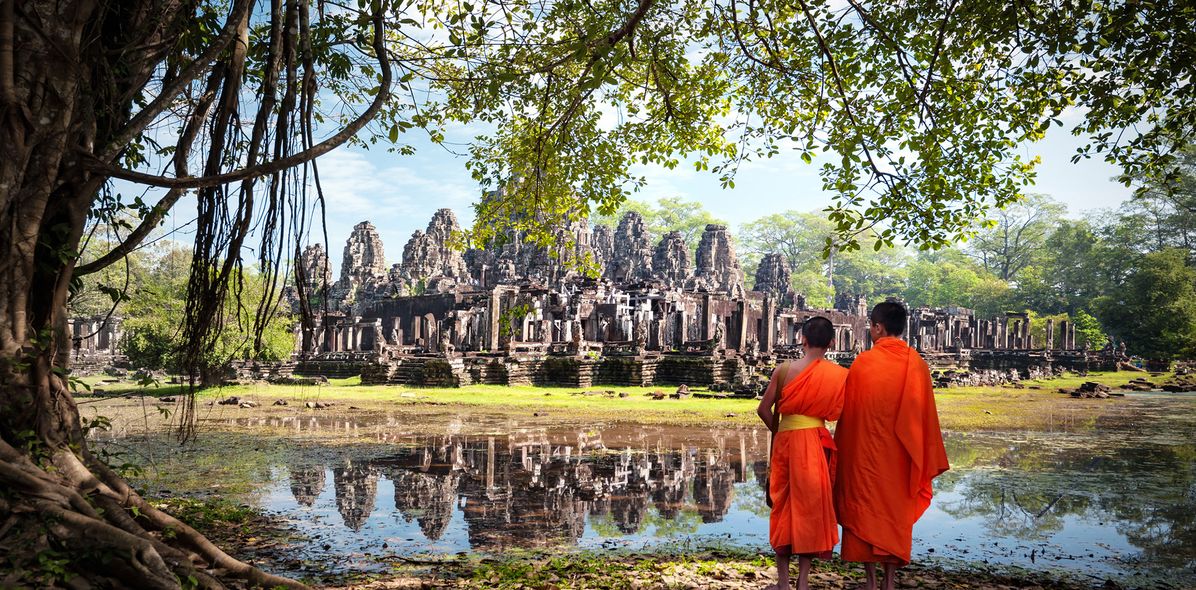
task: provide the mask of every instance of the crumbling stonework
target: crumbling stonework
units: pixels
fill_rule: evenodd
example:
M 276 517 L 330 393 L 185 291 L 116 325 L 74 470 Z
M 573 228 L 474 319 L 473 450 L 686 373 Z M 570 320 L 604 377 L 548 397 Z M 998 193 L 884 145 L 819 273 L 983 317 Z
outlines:
M 448 286 L 457 281 L 467 280 L 470 274 L 461 251 L 454 247 L 454 236 L 461 231 L 454 213 L 448 209 L 440 209 L 434 214 L 425 231 L 415 231 L 404 247 L 402 261 L 399 267 L 398 277 L 391 276 L 392 281 L 397 279 L 405 283 L 406 291 L 413 293 L 426 292 L 429 280 L 435 277 L 451 279 L 451 281 L 440 281 L 441 285 Z
M 356 301 L 359 292 L 376 290 L 378 283 L 384 282 L 387 276 L 383 246 L 376 228 L 368 220 L 355 225 L 346 243 L 343 254 L 340 278 L 332 289 L 331 299 L 339 306 L 350 305 Z
M 613 252 L 610 263 L 606 267 L 605 278 L 615 282 L 634 282 L 647 280 L 652 277 L 653 251 L 649 234 L 642 216 L 634 212 L 629 212 L 621 220 L 613 238 Z
M 359 224 L 346 244 L 346 265 L 336 286 L 348 293 L 333 311 L 300 328 L 304 360 L 296 365 L 296 373 L 360 372 L 367 382 L 454 386 L 474 383 L 588 386 L 594 383 L 716 385 L 746 392 L 779 359 L 802 355 L 801 327 L 812 316 L 826 317 L 835 328 L 830 357 L 845 363 L 870 346 L 865 298 L 841 294 L 832 309 L 812 309 L 792 290 L 784 256 L 767 254 L 756 271 L 754 291 L 746 291 L 731 235 L 723 225 L 707 225 L 693 265 L 680 233 L 667 233 L 653 249 L 642 217 L 626 214 L 616 231 L 577 220 L 561 226 L 546 245 L 533 244 L 519 235 L 459 254 L 451 248 L 456 221 L 448 211 L 439 211 L 426 232 L 416 232 L 404 252 L 403 262 L 381 275 L 382 245 L 370 224 Z M 937 369 L 953 376 L 949 381 L 1033 374 L 1044 367 L 1095 369 L 1093 353 L 1074 350 L 1074 327 L 1059 325 L 1059 347 L 1040 348 L 1029 334 L 1027 315 L 1015 313 L 983 320 L 968 309 L 912 308 L 904 337 Z M 590 257 L 606 268 L 602 280 L 581 276 L 575 263 Z
M 790 280 L 791 276 L 785 256 L 777 253 L 769 253 L 764 256 L 756 270 L 755 277 L 754 290 L 771 294 L 778 297 L 783 297 L 789 294 L 791 290 Z
M 713 292 L 728 293 L 738 298 L 744 295 L 743 273 L 730 235 L 725 225 L 711 224 L 706 227 L 698 246 L 694 276 L 691 284 L 693 288 Z
M 328 257 L 320 244 L 306 246 L 301 254 L 297 270 L 303 273 L 304 281 L 313 294 L 323 292 L 332 285 L 332 271 Z
M 652 265 L 654 278 L 670 287 L 681 288 L 686 284 L 690 277 L 690 256 L 681 233 L 674 231 L 666 234 L 658 244 L 653 257 Z
M 614 235 L 613 231 L 610 227 L 603 225 L 595 225 L 592 230 L 592 235 L 591 244 L 600 275 L 605 276 L 605 270 L 611 263 L 613 257 L 614 247 Z

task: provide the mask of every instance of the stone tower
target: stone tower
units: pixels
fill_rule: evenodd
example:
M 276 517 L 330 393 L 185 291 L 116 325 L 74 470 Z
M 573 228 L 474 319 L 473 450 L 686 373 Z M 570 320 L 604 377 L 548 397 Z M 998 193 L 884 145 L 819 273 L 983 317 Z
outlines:
M 356 302 L 359 291 L 374 283 L 384 282 L 387 275 L 383 245 L 376 229 L 368 220 L 355 225 L 345 245 L 342 262 L 340 278 L 332 289 L 331 298 L 339 306 L 347 306 Z
M 611 260 L 606 269 L 606 278 L 616 282 L 633 282 L 647 280 L 652 277 L 652 268 L 653 250 L 645 222 L 640 214 L 628 211 L 621 220 L 613 238 L 613 251 Z
M 400 275 L 403 279 L 413 282 L 425 281 L 430 278 L 445 277 L 463 281 L 470 275 L 461 251 L 452 248 L 454 235 L 460 231 L 456 217 L 450 209 L 439 209 L 433 216 L 425 231 L 415 231 L 404 248 L 400 271 Z
M 769 293 L 782 298 L 790 293 L 791 288 L 790 283 L 791 274 L 785 256 L 778 253 L 769 253 L 764 256 L 756 270 L 754 287 L 755 291 Z
M 328 257 L 320 244 L 314 244 L 306 247 L 301 254 L 297 270 L 303 273 L 304 280 L 307 285 L 309 293 L 314 294 L 326 289 L 332 285 L 332 272 Z
M 658 244 L 653 257 L 652 265 L 654 278 L 670 286 L 679 288 L 684 287 L 690 276 L 690 256 L 689 251 L 680 232 L 674 231 L 666 234 Z
M 694 288 L 715 292 L 725 292 L 735 296 L 744 295 L 743 274 L 730 234 L 725 225 L 711 224 L 706 226 L 698 247 L 693 280 L 691 282 Z

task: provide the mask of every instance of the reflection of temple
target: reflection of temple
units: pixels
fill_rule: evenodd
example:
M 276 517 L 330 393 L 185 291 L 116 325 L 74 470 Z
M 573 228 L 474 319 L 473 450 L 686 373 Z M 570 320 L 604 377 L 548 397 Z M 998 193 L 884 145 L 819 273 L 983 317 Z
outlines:
M 329 284 L 327 255 L 317 246 L 310 247 L 296 268 L 311 280 L 313 299 L 328 294 L 332 311 L 298 332 L 299 372 L 332 375 L 360 371 L 365 382 L 460 386 L 468 383 L 589 385 L 596 382 L 628 385 L 746 383 L 779 358 L 800 354 L 802 324 L 814 314 L 830 318 L 836 330 L 833 356 L 844 363 L 871 345 L 867 327 L 868 303 L 859 297 L 840 296 L 829 310 L 810 306 L 792 287 L 784 256 L 767 254 L 757 269 L 753 290 L 747 289 L 732 237 L 723 225 L 707 225 L 692 260 L 680 233 L 666 234 L 655 246 L 640 216 L 629 212 L 614 230 L 580 221 L 561 231 L 557 258 L 515 235 L 503 244 L 459 252 L 448 246 L 460 229 L 451 210 L 438 210 L 425 232 L 416 232 L 403 250 L 402 262 L 387 270 L 379 233 L 367 221 L 357 225 L 346 243 L 339 281 Z M 913 309 L 905 338 L 939 367 L 1030 372 L 1079 363 L 1087 367 L 1098 356 L 1075 350 L 1075 326 L 1047 324 L 1045 342 L 1034 340 L 1024 313 L 983 320 L 966 308 Z M 598 278 L 585 278 L 566 262 L 589 259 L 597 264 Z
M 585 531 L 587 516 L 607 517 L 622 534 L 641 533 L 652 509 L 665 521 L 677 519 L 682 511 L 696 511 L 706 523 L 721 521 L 730 509 L 734 484 L 745 480 L 749 471 L 746 453 L 753 453 L 753 459 L 764 452 L 749 433 L 734 432 L 740 444 L 725 448 L 695 449 L 686 445 L 659 441 L 640 450 L 626 448 L 618 452 L 584 452 L 578 445 L 602 448 L 596 434 L 553 438 L 541 431 L 497 437 L 441 437 L 419 440 L 412 446 L 402 446 L 397 454 L 367 462 L 348 461 L 333 470 L 337 508 L 348 528 L 359 530 L 373 511 L 379 474 L 394 482 L 394 509 L 406 522 L 416 521 L 425 539 L 436 541 L 445 533 L 456 509 L 462 513 L 471 546 L 482 550 L 575 544 Z M 324 481 L 315 468 L 291 468 L 291 488 L 298 503 L 311 506 Z
M 290 481 L 292 494 L 298 503 L 304 506 L 311 507 L 322 492 L 325 484 L 325 468 L 321 465 L 290 466 Z
M 342 465 L 334 468 L 333 473 L 337 508 L 347 526 L 354 530 L 359 530 L 364 524 L 374 510 L 377 488 L 378 472 L 375 466 L 367 463 L 347 461 Z
M 732 486 L 735 480 L 735 473 L 731 466 L 715 461 L 708 460 L 698 469 L 694 482 L 694 499 L 704 523 L 719 522 L 727 512 L 733 499 L 733 491 Z
M 453 468 L 448 446 L 424 448 L 419 465 L 406 468 L 386 467 L 382 471 L 394 484 L 394 497 L 395 507 L 406 521 L 416 520 L 424 536 L 429 540 L 435 541 L 441 537 L 450 522 L 458 484 L 458 474 Z

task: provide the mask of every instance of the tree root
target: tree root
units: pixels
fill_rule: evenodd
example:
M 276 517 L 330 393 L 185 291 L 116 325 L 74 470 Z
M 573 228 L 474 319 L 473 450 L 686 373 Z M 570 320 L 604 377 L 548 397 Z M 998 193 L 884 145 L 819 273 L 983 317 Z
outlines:
M 301 589 L 307 587 L 296 581 L 267 573 L 228 555 L 191 527 L 154 507 L 142 498 L 116 473 L 85 451 L 82 457 L 67 449 L 61 449 L 45 460 L 54 470 L 43 469 L 0 439 L 0 489 L 12 490 L 15 494 L 0 499 L 0 541 L 19 518 L 40 520 L 41 530 L 59 546 L 67 549 L 74 566 L 90 577 L 115 579 L 121 587 L 176 590 L 184 585 L 223 589 L 225 585 L 209 572 L 219 572 L 219 576 L 244 580 L 252 585 Z M 167 531 L 173 532 L 170 544 L 160 536 Z

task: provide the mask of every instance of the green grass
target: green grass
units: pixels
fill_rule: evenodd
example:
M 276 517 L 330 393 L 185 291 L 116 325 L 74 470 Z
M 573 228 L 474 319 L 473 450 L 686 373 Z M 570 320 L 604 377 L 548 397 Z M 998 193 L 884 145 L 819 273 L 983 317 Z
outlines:
M 695 549 L 672 551 L 666 549 L 652 554 L 582 551 L 567 555 L 489 560 L 457 560 L 437 562 L 431 570 L 408 563 L 396 563 L 394 571 L 411 587 L 520 590 L 545 588 L 607 590 L 627 590 L 643 588 L 683 589 L 688 588 L 735 589 L 761 587 L 775 581 L 775 564 L 771 556 L 735 549 Z M 998 573 L 989 565 L 952 570 L 915 565 L 902 569 L 898 576 L 900 587 L 941 588 L 972 588 L 980 590 L 1002 590 L 1012 587 L 1047 587 L 1059 590 L 1077 590 L 1086 586 L 1061 577 L 1042 573 L 1024 572 L 1011 576 Z M 861 566 L 836 560 L 815 560 L 810 577 L 811 587 L 843 588 L 858 585 L 864 576 Z M 384 578 L 376 584 L 362 584 L 360 588 L 392 588 Z M 797 576 L 796 560 L 791 565 L 791 576 Z
M 232 396 L 258 401 L 266 412 L 275 400 L 287 400 L 290 411 L 305 402 L 332 402 L 341 408 L 351 406 L 366 410 L 402 410 L 411 415 L 457 413 L 536 415 L 554 421 L 592 421 L 690 425 L 707 424 L 756 425 L 756 400 L 739 398 L 719 398 L 697 388 L 689 399 L 652 399 L 652 392 L 673 393 L 672 386 L 644 387 L 597 385 L 587 388 L 481 385 L 452 388 L 430 388 L 388 385 L 361 385 L 359 377 L 331 380 L 328 385 L 271 385 L 266 383 L 213 388 L 198 393 L 202 403 Z M 1054 428 L 1058 423 L 1074 424 L 1081 416 L 1093 417 L 1115 400 L 1076 400 L 1058 392 L 1058 388 L 1073 388 L 1088 380 L 1117 388 L 1141 376 L 1161 383 L 1167 375 L 1153 378 L 1144 373 L 1124 371 L 1024 381 L 1018 386 L 962 387 L 937 390 L 936 398 L 943 428 L 950 430 L 989 430 Z M 104 396 L 136 393 L 140 389 L 132 383 L 106 384 Z M 140 390 L 152 396 L 175 395 L 181 391 L 177 386 L 159 386 Z M 583 391 L 599 393 L 584 396 Z
M 653 423 L 667 422 L 688 424 L 712 421 L 754 421 L 757 401 L 750 399 L 718 398 L 701 391 L 687 399 L 653 399 L 653 392 L 673 393 L 675 387 L 594 386 L 590 388 L 478 385 L 455 388 L 426 388 L 402 386 L 342 385 L 324 386 L 247 385 L 204 392 L 203 397 L 233 395 L 260 400 L 286 399 L 291 402 L 328 401 L 373 409 L 382 407 L 441 412 L 449 407 L 488 413 L 541 413 L 553 417 Z M 599 393 L 585 396 L 584 391 Z
M 1154 377 L 1146 373 L 1127 371 L 1098 373 L 1094 372 L 1084 376 L 1069 373 L 1059 378 L 1026 380 L 1016 386 L 960 387 L 937 390 L 936 401 L 942 425 L 945 429 L 962 431 L 983 430 L 1032 430 L 1082 427 L 1085 422 L 1093 421 L 1102 412 L 1117 400 L 1100 399 L 1081 400 L 1059 392 L 1060 389 L 1073 389 L 1086 382 L 1097 382 L 1117 389 L 1138 378 L 1145 378 L 1160 385 L 1170 374 Z

